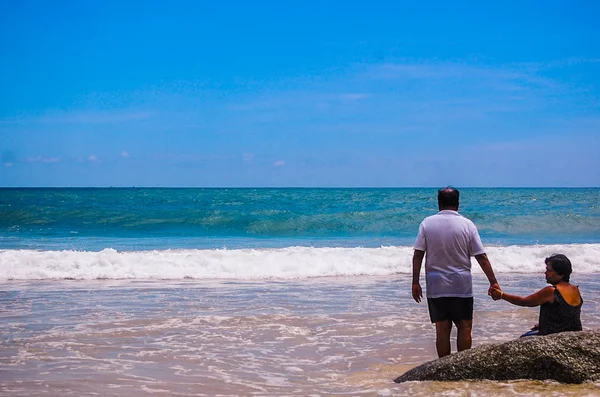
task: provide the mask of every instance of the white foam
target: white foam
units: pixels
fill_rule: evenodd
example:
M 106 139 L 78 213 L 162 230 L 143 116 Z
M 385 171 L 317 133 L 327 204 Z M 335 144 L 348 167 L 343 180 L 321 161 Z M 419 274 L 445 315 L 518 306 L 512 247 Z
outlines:
M 261 279 L 278 278 L 285 279 L 332 276 L 389 275 L 396 273 L 411 273 L 412 247 L 341 248 L 287 247 L 279 249 L 243 249 L 177 250 L 118 252 L 113 249 L 105 249 L 99 252 L 75 251 L 0 250 L 0 280 L 85 279 L 228 279 Z M 540 273 L 544 271 L 544 258 L 554 253 L 565 253 L 573 263 L 574 273 L 600 273 L 600 244 L 574 244 L 570 245 L 554 245 L 485 247 L 496 273 Z M 473 259 L 474 272 L 482 272 Z

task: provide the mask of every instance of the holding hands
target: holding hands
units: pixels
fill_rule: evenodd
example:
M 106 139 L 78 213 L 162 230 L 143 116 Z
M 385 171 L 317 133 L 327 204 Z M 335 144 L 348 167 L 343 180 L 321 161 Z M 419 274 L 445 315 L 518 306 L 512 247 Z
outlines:
M 500 286 L 491 286 L 490 289 L 489 295 L 491 295 L 492 299 L 496 301 L 502 299 L 503 295 L 504 295 L 503 291 L 498 287 Z
M 488 290 L 488 295 L 491 296 L 495 299 L 493 300 L 497 300 L 500 298 L 496 299 L 493 296 L 493 292 L 494 290 L 498 290 L 501 291 L 500 287 L 497 281 L 493 281 L 490 285 L 489 289 Z

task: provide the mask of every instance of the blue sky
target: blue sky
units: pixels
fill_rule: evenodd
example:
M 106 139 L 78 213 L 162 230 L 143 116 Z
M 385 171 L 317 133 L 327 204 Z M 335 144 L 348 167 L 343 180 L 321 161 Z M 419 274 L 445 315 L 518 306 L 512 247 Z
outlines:
M 600 186 L 600 6 L 595 1 L 465 2 L 346 2 L 58 1 L 6 1 L 0 1 L 0 186 L 445 186 Z

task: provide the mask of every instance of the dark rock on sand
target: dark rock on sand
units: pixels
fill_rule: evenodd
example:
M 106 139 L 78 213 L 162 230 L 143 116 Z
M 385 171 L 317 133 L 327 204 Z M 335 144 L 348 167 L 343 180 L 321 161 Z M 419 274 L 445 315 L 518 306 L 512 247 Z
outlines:
M 553 380 L 564 383 L 578 383 L 600 380 L 600 331 L 584 331 L 582 332 L 567 332 L 545 336 L 526 337 L 500 344 L 485 345 L 428 362 L 409 371 L 397 378 L 395 382 L 400 383 L 408 381 L 448 381 L 471 380 L 514 380 L 518 379 Z

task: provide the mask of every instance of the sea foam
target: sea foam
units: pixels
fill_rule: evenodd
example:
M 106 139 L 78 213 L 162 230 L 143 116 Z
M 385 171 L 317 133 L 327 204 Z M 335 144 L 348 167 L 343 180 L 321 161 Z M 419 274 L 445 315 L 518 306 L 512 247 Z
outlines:
M 0 280 L 80 279 L 85 280 L 102 279 L 286 279 L 335 276 L 386 275 L 411 272 L 412 247 L 387 246 L 378 248 L 331 248 L 291 247 L 276 249 L 240 249 L 172 250 L 119 252 L 113 249 L 105 249 L 101 251 L 69 251 L 0 250 Z M 575 273 L 600 273 L 600 244 L 574 244 L 570 245 L 504 246 L 487 246 L 486 250 L 496 273 L 543 273 L 545 269 L 544 259 L 554 253 L 564 253 L 571 259 Z M 473 259 L 473 271 L 480 274 L 481 270 Z

